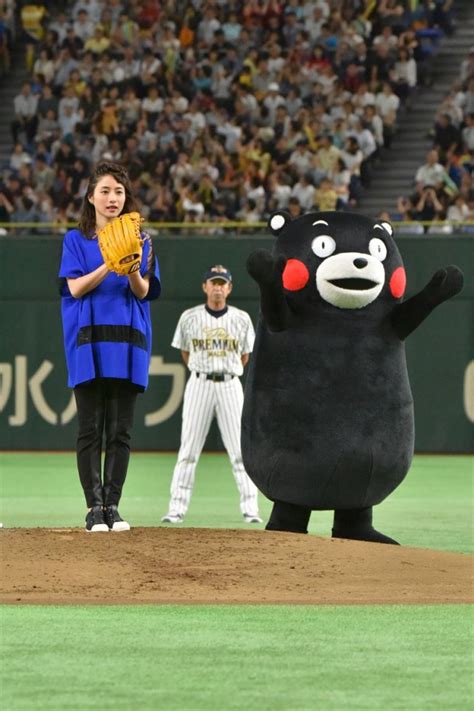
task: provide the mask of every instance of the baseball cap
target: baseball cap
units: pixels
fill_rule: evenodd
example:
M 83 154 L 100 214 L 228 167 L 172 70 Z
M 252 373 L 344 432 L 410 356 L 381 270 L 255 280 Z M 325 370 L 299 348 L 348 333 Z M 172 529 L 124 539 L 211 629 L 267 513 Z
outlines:
M 221 265 L 215 265 L 208 268 L 203 277 L 203 283 L 209 280 L 220 279 L 228 283 L 232 283 L 232 276 L 229 270 L 225 267 Z

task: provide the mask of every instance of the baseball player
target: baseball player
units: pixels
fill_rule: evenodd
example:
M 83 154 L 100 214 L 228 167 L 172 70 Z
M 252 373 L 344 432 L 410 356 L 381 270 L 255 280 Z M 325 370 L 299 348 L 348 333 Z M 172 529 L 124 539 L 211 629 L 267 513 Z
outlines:
M 194 483 L 196 466 L 212 421 L 216 417 L 224 445 L 229 456 L 240 497 L 240 509 L 246 523 L 262 523 L 258 510 L 257 489 L 245 471 L 242 460 L 240 444 L 240 424 L 243 401 L 243 392 L 240 379 L 253 347 L 255 332 L 250 318 L 247 313 L 226 303 L 232 289 L 232 276 L 228 269 L 220 264 L 209 268 L 203 278 L 202 288 L 206 296 L 206 303 L 187 310 L 181 315 L 171 345 L 181 350 L 182 359 L 191 372 L 185 389 L 183 405 L 181 443 L 171 485 L 171 497 L 167 514 L 162 519 L 163 523 L 182 523 L 189 506 Z

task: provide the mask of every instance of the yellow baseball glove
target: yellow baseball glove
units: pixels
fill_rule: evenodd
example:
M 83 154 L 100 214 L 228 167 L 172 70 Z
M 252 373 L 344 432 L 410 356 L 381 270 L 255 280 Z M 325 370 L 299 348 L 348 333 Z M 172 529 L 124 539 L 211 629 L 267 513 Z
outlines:
M 109 270 L 121 275 L 127 275 L 139 270 L 141 261 L 143 241 L 140 236 L 140 227 L 142 220 L 138 212 L 131 212 L 120 215 L 97 232 L 99 247 L 105 263 Z

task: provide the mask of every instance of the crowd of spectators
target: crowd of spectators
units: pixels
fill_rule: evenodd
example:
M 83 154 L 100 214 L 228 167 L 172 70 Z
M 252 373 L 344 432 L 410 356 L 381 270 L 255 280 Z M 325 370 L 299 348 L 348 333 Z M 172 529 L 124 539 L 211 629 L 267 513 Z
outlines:
M 418 81 L 430 82 L 430 59 L 439 37 L 453 30 L 451 0 L 412 3 L 408 0 L 289 0 L 285 3 L 274 0 L 215 0 L 184 2 L 177 0 L 80 0 L 64 3 L 56 13 L 41 4 L 29 7 L 26 60 L 32 74 L 15 99 L 11 129 L 14 146 L 0 191 L 0 221 L 64 223 L 77 220 L 91 163 L 103 158 L 124 162 L 130 172 L 142 214 L 150 221 L 225 222 L 237 220 L 249 223 L 260 221 L 275 209 L 287 209 L 295 216 L 309 209 L 333 210 L 356 205 L 362 190 L 370 186 L 371 166 L 381 151 L 390 149 L 400 109 L 409 102 Z
M 460 67 L 459 78 L 445 97 L 438 110 L 430 136 L 433 145 L 426 155 L 426 162 L 417 169 L 412 194 L 398 198 L 397 212 L 391 218 L 429 223 L 413 225 L 411 229 L 416 232 L 450 233 L 462 231 L 474 232 L 474 225 L 465 225 L 461 227 L 455 223 L 474 222 L 474 47 L 472 47 Z

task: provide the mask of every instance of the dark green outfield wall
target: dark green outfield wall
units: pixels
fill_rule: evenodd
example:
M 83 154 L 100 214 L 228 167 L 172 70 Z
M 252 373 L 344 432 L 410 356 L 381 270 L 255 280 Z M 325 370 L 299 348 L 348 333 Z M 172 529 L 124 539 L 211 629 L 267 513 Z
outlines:
M 61 242 L 59 238 L 11 238 L 0 239 L 0 308 L 1 330 L 0 363 L 0 449 L 73 449 L 76 425 L 70 390 L 66 386 L 66 374 L 63 356 L 59 301 L 56 276 L 60 258 Z M 439 308 L 407 341 L 408 363 L 416 410 L 416 448 L 418 452 L 474 452 L 474 405 L 472 401 L 474 385 L 474 237 L 426 237 L 398 238 L 398 243 L 404 259 L 408 276 L 408 296 L 423 287 L 433 272 L 440 266 L 456 263 L 465 271 L 466 285 L 462 294 Z M 178 353 L 169 346 L 180 312 L 201 300 L 200 281 L 204 268 L 213 263 L 225 263 L 234 273 L 233 304 L 248 311 L 255 322 L 258 311 L 257 288 L 245 271 L 245 259 L 252 250 L 260 246 L 271 247 L 271 237 L 228 237 L 224 239 L 195 237 L 154 239 L 162 270 L 163 296 L 153 307 L 154 345 L 149 389 L 139 400 L 133 441 L 135 449 L 175 449 L 179 446 L 180 409 L 186 374 Z M 206 449 L 222 449 L 218 432 L 213 428 L 206 445 Z

